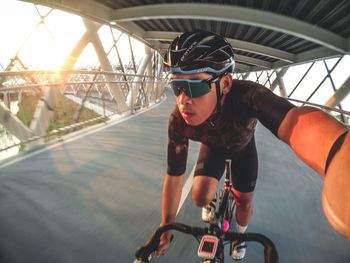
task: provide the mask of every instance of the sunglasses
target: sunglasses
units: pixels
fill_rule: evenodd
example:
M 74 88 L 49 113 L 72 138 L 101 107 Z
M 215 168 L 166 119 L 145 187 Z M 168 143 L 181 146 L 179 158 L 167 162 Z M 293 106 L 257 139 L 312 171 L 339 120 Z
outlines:
M 193 98 L 197 98 L 206 94 L 210 92 L 211 90 L 211 83 L 212 83 L 219 79 L 219 78 L 220 77 L 216 76 L 211 78 L 202 80 L 194 79 L 174 79 L 170 81 L 171 88 L 172 88 L 175 95 L 175 96 L 179 96 L 183 91 L 188 97 Z

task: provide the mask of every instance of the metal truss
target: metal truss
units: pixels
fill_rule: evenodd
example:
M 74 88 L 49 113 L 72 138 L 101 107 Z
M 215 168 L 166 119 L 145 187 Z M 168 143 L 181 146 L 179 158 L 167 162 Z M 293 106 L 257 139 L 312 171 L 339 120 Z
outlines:
M 23 93 L 41 97 L 30 129 L 18 120 L 4 104 L 0 105 L 0 122 L 4 128 L 16 137 L 20 138 L 20 142 L 3 147 L 0 151 L 4 151 L 19 145 L 25 145 L 39 139 L 43 139 L 76 130 L 78 127 L 83 126 L 127 114 L 132 114 L 159 102 L 162 98 L 164 92 L 165 84 L 165 80 L 153 76 L 117 73 L 114 72 L 74 70 L 70 71 L 34 71 L 0 72 L 0 76 L 6 79 L 16 78 L 34 78 L 38 81 L 35 84 L 31 83 L 7 82 L 7 85 L 0 86 L 0 95 L 3 96 L 9 92 Z M 57 102 L 54 97 L 58 95 L 67 97 L 79 105 L 75 112 L 70 112 L 74 117 L 72 122 L 66 126 L 55 130 L 47 131 L 47 126 L 41 134 L 35 128 L 34 122 L 41 127 L 50 122 L 51 118 L 47 117 L 58 108 Z M 117 101 L 113 96 L 113 92 L 110 84 L 114 84 L 113 88 L 120 89 L 124 95 L 124 100 L 127 100 L 127 95 L 131 93 L 131 97 L 133 102 L 126 111 L 121 112 Z M 81 120 L 81 114 L 84 109 L 95 111 L 98 116 L 88 120 Z M 137 85 L 140 87 L 134 95 L 132 85 Z M 44 90 L 52 92 L 50 93 L 43 93 Z M 138 81 L 133 81 L 138 78 Z
M 36 7 L 40 20 L 24 41 L 15 55 L 7 65 L 0 64 L 1 69 L 0 76 L 0 100 L 4 103 L 0 103 L 0 124 L 2 124 L 2 130 L 17 137 L 19 141 L 14 140 L 8 145 L 2 145 L 0 151 L 4 151 L 15 146 L 31 144 L 41 139 L 45 139 L 72 131 L 90 124 L 105 120 L 114 116 L 138 111 L 160 101 L 162 97 L 167 82 L 163 75 L 162 59 L 159 53 L 145 46 L 145 54 L 141 62 L 136 60 L 131 38 L 128 34 L 128 48 L 131 54 L 131 61 L 123 61 L 122 52 L 118 46 L 118 42 L 126 34 L 109 27 L 109 31 L 112 39 L 112 45 L 105 50 L 98 33 L 102 25 L 83 18 L 86 30 L 73 48 L 60 71 L 30 71 L 28 66 L 21 60 L 21 51 L 31 36 L 40 25 L 44 25 L 51 39 L 51 33 L 44 20 L 51 14 L 52 8 L 43 16 Z M 336 62 L 330 69 L 325 60 L 323 63 L 326 73 L 306 100 L 301 101 L 295 94 L 317 62 L 312 62 L 293 88 L 287 92 L 285 82 L 285 76 L 289 68 L 271 69 L 246 73 L 233 74 L 236 79 L 249 79 L 263 85 L 278 94 L 277 87 L 280 95 L 300 105 L 310 105 L 337 112 L 343 122 L 348 122 L 349 112 L 342 110 L 341 101 L 350 93 L 350 82 L 349 77 L 341 87 L 335 86 L 332 74 L 345 56 L 338 58 Z M 21 101 L 24 95 L 37 96 L 39 101 L 30 127 L 25 126 L 11 111 L 11 98 Z M 69 112 L 73 117 L 71 123 L 57 129 L 48 131 L 49 125 L 57 108 L 57 97 L 64 97 L 75 102 L 77 106 L 74 112 Z M 94 62 L 95 70 L 81 70 L 77 69 L 78 60 L 89 43 L 93 45 L 98 61 L 92 61 L 91 65 L 83 67 L 89 69 Z M 322 87 L 326 80 L 330 80 L 331 86 L 334 93 L 328 100 L 324 106 L 310 101 Z M 96 113 L 96 117 L 89 119 L 82 118 L 86 109 L 90 109 Z M 256 47 L 261 51 L 262 47 Z
M 325 60 L 321 61 L 315 61 L 310 64 L 303 74 L 296 76 L 294 76 L 300 79 L 287 95 L 286 88 L 284 82 L 284 76 L 290 68 L 283 68 L 279 70 L 269 70 L 249 73 L 249 75 L 241 73 L 233 75 L 237 79 L 250 79 L 267 87 L 274 91 L 276 87 L 279 87 L 279 95 L 288 99 L 294 103 L 301 106 L 309 105 L 323 109 L 334 115 L 337 115 L 341 121 L 348 125 L 350 124 L 350 111 L 344 110 L 341 103 L 343 99 L 350 94 L 350 74 L 343 84 L 337 88 L 333 79 L 332 74 L 338 66 L 345 56 L 337 57 L 334 64 L 330 69 Z M 325 76 L 318 76 L 318 79 L 314 79 L 317 84 L 306 100 L 302 100 L 294 96 L 297 90 L 302 89 L 301 85 L 310 74 L 311 71 L 317 62 L 322 62 L 326 72 Z M 327 101 L 325 104 L 310 102 L 310 101 L 317 92 L 322 92 L 321 88 L 328 79 L 331 84 L 331 87 L 334 93 Z
M 33 145 L 40 139 L 44 139 L 63 134 L 94 123 L 127 114 L 131 114 L 160 101 L 165 87 L 165 82 L 162 76 L 162 60 L 157 52 L 144 45 L 145 53 L 142 62 L 135 58 L 132 41 L 132 37 L 109 27 L 109 31 L 114 43 L 105 51 L 98 32 L 103 25 L 83 18 L 83 22 L 86 29 L 69 54 L 60 71 L 30 71 L 30 67 L 21 59 L 21 51 L 25 48 L 27 43 L 38 28 L 43 25 L 49 36 L 53 40 L 52 33 L 45 23 L 46 18 L 52 13 L 53 9 L 42 15 L 34 3 L 38 16 L 38 22 L 33 29 L 27 36 L 14 56 L 7 65 L 1 64 L 0 79 L 0 127 L 8 136 L 8 144 L 4 144 L 0 147 L 0 151 L 4 151 L 19 145 Z M 23 124 L 11 111 L 11 99 L 20 102 L 25 95 L 40 98 L 29 128 Z M 63 97 L 67 98 L 76 104 L 75 111 L 68 113 L 73 116 L 72 122 L 55 130 L 49 130 L 50 121 L 57 112 L 57 97 Z M 93 45 L 98 61 L 93 61 L 88 65 L 82 65 L 77 62 L 90 42 Z M 122 48 L 128 48 L 131 54 L 131 61 L 123 61 L 122 52 L 118 47 L 118 41 L 126 36 L 129 43 Z M 83 118 L 85 109 L 93 110 L 96 117 L 89 119 Z M 79 66 L 85 69 L 91 69 L 93 65 L 95 70 L 79 70 Z

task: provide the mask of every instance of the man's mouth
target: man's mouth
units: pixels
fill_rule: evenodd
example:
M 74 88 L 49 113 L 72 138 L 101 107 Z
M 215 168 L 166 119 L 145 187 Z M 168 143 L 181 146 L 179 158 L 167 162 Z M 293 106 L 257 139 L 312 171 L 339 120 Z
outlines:
M 189 118 L 195 115 L 195 113 L 188 111 L 183 111 L 182 114 L 184 118 Z

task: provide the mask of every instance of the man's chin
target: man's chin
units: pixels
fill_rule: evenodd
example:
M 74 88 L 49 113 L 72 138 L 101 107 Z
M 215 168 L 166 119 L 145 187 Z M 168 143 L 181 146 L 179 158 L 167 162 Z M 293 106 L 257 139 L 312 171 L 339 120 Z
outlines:
M 191 126 L 198 126 L 203 123 L 203 121 L 199 121 L 194 119 L 185 119 L 184 117 L 184 119 L 186 123 L 187 124 Z

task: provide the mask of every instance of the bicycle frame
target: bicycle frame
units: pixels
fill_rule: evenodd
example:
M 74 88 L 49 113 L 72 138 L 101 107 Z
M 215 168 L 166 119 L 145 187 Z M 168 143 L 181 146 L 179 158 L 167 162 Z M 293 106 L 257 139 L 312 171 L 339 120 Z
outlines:
M 235 208 L 233 188 L 231 178 L 231 160 L 225 160 L 225 180 L 219 198 L 219 206 L 218 210 L 215 214 L 215 218 L 209 222 L 209 227 L 204 228 L 186 225 L 181 223 L 174 223 L 166 224 L 158 228 L 147 243 L 146 245 L 137 249 L 135 256 L 138 261 L 134 262 L 140 262 L 149 263 L 149 256 L 157 249 L 160 242 L 160 238 L 163 233 L 170 230 L 174 230 L 191 235 L 196 238 L 198 243 L 204 235 L 211 235 L 217 237 L 219 241 L 215 257 L 208 262 L 224 263 L 224 248 L 229 242 L 231 246 L 230 249 L 232 252 L 232 243 L 236 241 L 239 243 L 247 241 L 253 241 L 261 243 L 264 247 L 264 255 L 265 263 L 278 263 L 278 254 L 274 244 L 270 239 L 263 235 L 256 233 L 238 233 L 229 231 L 232 219 L 234 216 L 234 206 Z
M 219 220 L 221 223 L 221 228 L 225 231 L 223 232 L 228 232 L 231 226 L 231 222 L 233 215 L 235 205 L 233 188 L 232 184 L 231 171 L 231 160 L 226 160 L 225 163 L 225 178 L 223 186 L 223 188 L 221 191 L 221 195 L 219 199 L 219 208 L 218 212 L 216 216 Z M 229 202 L 231 201 L 232 203 Z
M 219 206 L 218 210 L 215 214 L 215 218 L 209 222 L 210 226 L 209 230 L 210 234 L 214 234 L 219 230 L 225 233 L 229 232 L 231 227 L 232 219 L 234 216 L 234 209 L 235 205 L 231 173 L 231 160 L 225 160 L 225 177 L 223 185 L 219 195 Z M 218 262 L 224 263 L 224 258 L 223 251 L 227 243 L 220 240 L 220 244 L 218 248 L 216 258 L 211 262 Z M 230 256 L 232 252 L 232 242 L 230 242 Z

